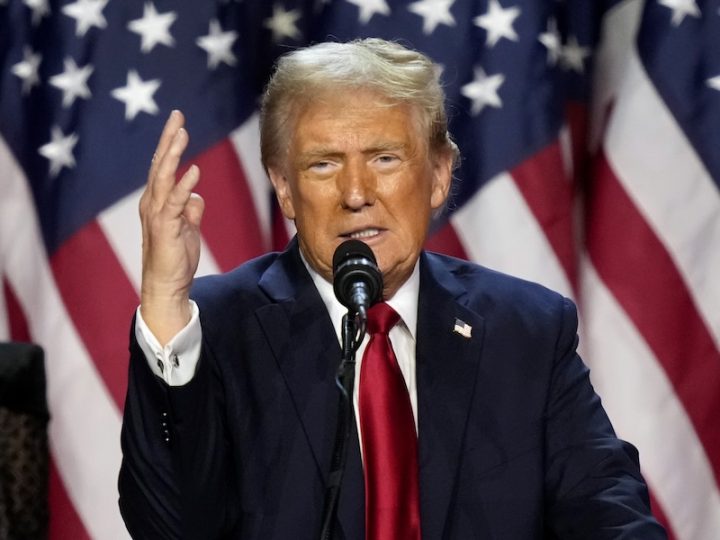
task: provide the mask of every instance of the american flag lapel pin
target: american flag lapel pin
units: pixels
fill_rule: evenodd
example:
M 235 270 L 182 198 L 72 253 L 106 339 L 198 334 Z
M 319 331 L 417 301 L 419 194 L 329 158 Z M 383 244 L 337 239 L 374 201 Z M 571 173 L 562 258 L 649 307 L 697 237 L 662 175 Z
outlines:
M 458 334 L 467 339 L 471 338 L 472 331 L 472 327 L 468 324 L 460 319 L 456 318 L 454 323 L 453 332 Z

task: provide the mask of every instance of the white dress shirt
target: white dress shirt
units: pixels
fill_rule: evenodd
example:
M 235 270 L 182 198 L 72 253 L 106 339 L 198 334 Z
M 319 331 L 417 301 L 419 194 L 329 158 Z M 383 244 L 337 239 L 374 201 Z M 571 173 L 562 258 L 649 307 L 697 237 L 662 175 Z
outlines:
M 171 386 L 180 386 L 186 384 L 193 378 L 200 355 L 202 336 L 198 305 L 191 300 L 191 318 L 187 325 L 163 347 L 149 329 L 143 319 L 139 307 L 137 311 L 135 330 L 136 338 L 153 372 Z M 412 274 L 391 299 L 386 301 L 401 317 L 401 321 L 388 333 L 409 393 L 415 424 L 417 430 L 417 404 L 416 361 L 415 355 L 419 285 L 419 269 L 417 263 Z M 334 326 L 339 343 L 341 343 L 341 320 L 347 310 L 335 297 L 333 286 L 308 265 L 304 258 L 302 258 L 327 309 Z M 362 438 L 359 422 L 358 392 L 363 353 L 370 337 L 366 335 L 356 354 L 356 370 L 353 395 L 353 402 L 358 432 L 361 442 Z

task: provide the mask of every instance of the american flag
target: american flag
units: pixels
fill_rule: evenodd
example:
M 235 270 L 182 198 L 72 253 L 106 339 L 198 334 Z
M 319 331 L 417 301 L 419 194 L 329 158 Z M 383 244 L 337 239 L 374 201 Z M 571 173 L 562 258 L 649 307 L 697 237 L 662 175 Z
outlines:
M 282 248 L 294 231 L 279 215 L 259 160 L 257 100 L 275 58 L 287 50 L 313 42 L 375 36 L 398 40 L 433 57 L 447 91 L 452 131 L 464 155 L 448 213 L 436 222 L 428 246 L 542 283 L 576 299 L 581 307 L 582 352 L 619 435 L 637 445 L 657 515 L 677 540 L 720 539 L 720 151 L 720 2 L 716 0 L 272 0 L 147 0 L 0 0 L 0 339 L 31 340 L 46 348 L 52 465 L 50 488 L 51 538 L 128 538 L 117 509 L 116 480 L 120 461 L 119 434 L 126 383 L 128 326 L 137 303 L 140 280 L 140 231 L 136 208 L 157 137 L 171 108 L 185 112 L 192 141 L 186 158 L 202 168 L 200 191 L 207 203 L 200 274 L 224 271 L 266 250 Z

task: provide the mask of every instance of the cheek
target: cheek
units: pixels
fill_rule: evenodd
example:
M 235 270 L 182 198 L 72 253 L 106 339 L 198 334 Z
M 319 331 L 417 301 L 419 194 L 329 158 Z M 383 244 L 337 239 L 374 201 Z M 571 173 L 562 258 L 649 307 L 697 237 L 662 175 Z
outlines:
M 310 248 L 317 253 L 321 251 L 327 251 L 327 245 L 332 242 L 333 226 L 336 221 L 333 210 L 334 205 L 322 192 L 313 190 L 312 192 L 299 192 L 295 206 L 296 216 L 295 223 L 298 231 L 308 242 Z

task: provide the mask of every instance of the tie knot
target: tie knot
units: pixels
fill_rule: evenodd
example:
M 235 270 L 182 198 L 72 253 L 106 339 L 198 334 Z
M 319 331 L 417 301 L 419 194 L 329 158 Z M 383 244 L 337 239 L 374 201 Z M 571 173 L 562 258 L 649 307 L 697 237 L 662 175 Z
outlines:
M 378 333 L 384 334 L 388 334 L 391 328 L 395 326 L 399 322 L 400 318 L 399 314 L 385 302 L 374 304 L 368 311 L 368 315 L 367 328 L 370 335 Z

